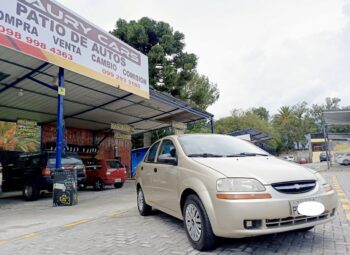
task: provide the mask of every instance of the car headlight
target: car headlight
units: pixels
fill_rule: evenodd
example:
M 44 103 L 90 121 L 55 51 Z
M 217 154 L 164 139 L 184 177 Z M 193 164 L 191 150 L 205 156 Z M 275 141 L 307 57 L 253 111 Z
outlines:
M 259 192 L 264 191 L 266 190 L 264 186 L 258 180 L 250 178 L 226 178 L 224 179 L 218 179 L 217 182 L 217 191 L 220 192 Z
M 323 176 L 319 173 L 315 173 L 315 175 L 317 179 L 320 183 L 322 186 L 324 191 L 327 192 L 332 191 L 333 189 L 333 187 L 329 184 L 327 182 Z

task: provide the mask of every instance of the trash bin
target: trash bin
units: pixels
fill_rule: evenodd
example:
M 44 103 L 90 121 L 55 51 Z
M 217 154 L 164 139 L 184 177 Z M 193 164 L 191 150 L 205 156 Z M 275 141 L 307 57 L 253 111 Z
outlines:
M 57 169 L 53 171 L 53 206 L 70 206 L 74 205 L 78 203 L 77 182 L 77 171 L 75 170 L 69 170 Z

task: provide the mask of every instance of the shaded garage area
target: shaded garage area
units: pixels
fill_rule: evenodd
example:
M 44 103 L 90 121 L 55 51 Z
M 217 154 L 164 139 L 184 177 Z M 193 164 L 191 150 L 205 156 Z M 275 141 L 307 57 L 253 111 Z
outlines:
M 148 57 L 56 2 L 45 0 L 39 1 L 5 0 L 0 7 L 0 128 L 2 135 L 0 142 L 0 150 L 17 152 L 36 152 L 42 150 L 55 151 L 54 170 L 62 169 L 63 151 L 77 153 L 83 159 L 118 159 L 122 163 L 113 169 L 126 168 L 130 178 L 131 136 L 138 134 L 145 134 L 145 143 L 150 143 L 149 132 L 170 126 L 183 128 L 189 122 L 206 119 L 210 124 L 213 132 L 213 114 L 199 110 L 169 95 L 155 91 L 149 86 L 148 71 Z M 28 159 L 24 165 L 38 165 L 43 159 Z M 79 171 L 83 172 L 83 163 L 74 162 L 69 167 L 81 166 Z M 29 185 L 29 190 L 33 190 L 35 180 L 29 180 Z M 41 172 L 50 178 L 49 172 L 45 167 Z M 65 183 L 58 183 L 62 190 L 66 189 Z M 8 154 L 2 152 L 1 157 Z

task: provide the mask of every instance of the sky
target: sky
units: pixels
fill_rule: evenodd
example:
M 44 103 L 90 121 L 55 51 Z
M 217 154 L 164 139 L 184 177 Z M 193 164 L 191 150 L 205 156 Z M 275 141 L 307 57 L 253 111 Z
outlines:
M 146 16 L 155 20 L 168 22 L 173 28 L 185 34 L 185 51 L 196 54 L 199 58 L 197 70 L 201 74 L 208 76 L 211 82 L 216 83 L 220 91 L 220 99 L 206 110 L 215 115 L 216 119 L 230 115 L 231 109 L 248 109 L 261 106 L 265 107 L 274 115 L 282 105 L 291 105 L 304 101 L 311 105 L 324 103 L 326 97 L 338 97 L 342 99 L 341 106 L 350 106 L 350 0 L 191 0 L 179 0 L 175 1 L 165 0 L 126 0 L 57 0 L 62 4 L 107 31 L 113 30 L 117 19 L 136 20 Z

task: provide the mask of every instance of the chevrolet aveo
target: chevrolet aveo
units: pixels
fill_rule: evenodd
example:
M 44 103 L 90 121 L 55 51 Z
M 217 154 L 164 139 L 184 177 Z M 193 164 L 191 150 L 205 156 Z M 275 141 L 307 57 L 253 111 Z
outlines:
M 143 216 L 150 214 L 153 207 L 184 221 L 184 226 L 188 238 L 193 247 L 199 250 L 208 250 L 214 248 L 216 237 L 239 238 L 287 231 L 299 229 L 305 231 L 311 229 L 316 225 L 330 221 L 334 217 L 337 204 L 336 195 L 332 188 L 319 173 L 296 164 L 281 160 L 268 154 L 251 143 L 227 135 L 195 134 L 164 137 L 152 145 L 148 151 L 142 163 L 138 166 L 136 175 L 137 195 L 137 202 L 139 213 Z

